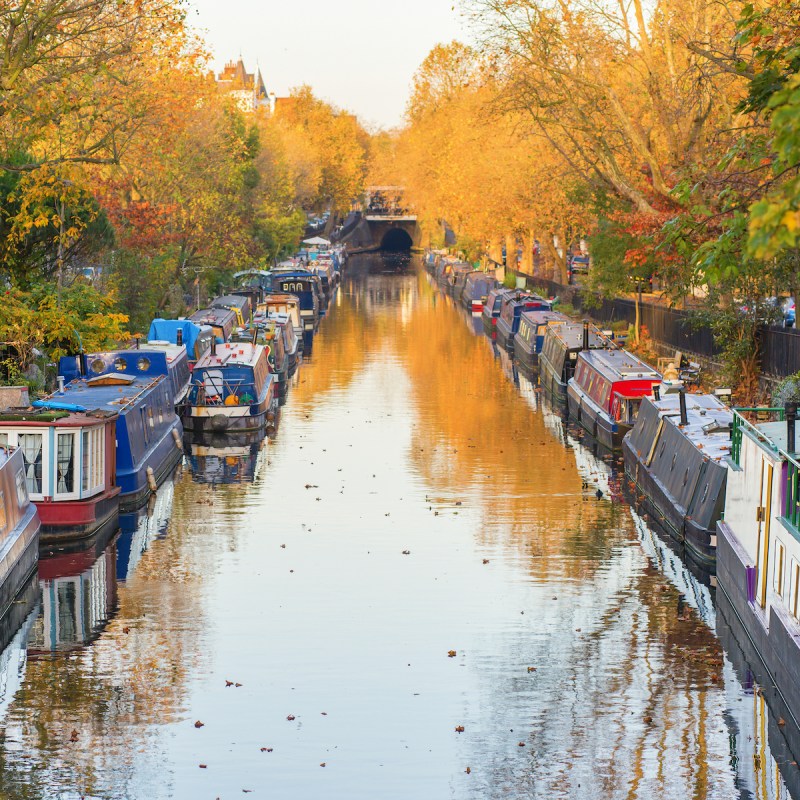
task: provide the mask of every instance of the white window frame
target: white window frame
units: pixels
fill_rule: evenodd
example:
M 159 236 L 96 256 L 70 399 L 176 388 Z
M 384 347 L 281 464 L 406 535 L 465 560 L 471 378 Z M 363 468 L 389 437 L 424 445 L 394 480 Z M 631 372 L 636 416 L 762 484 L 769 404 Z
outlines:
M 800 617 L 800 564 L 795 558 L 791 558 L 789 570 L 789 599 L 788 604 L 790 613 L 798 620 Z
M 81 455 L 81 497 L 87 498 L 96 495 L 105 488 L 105 427 L 103 425 L 80 429 Z M 88 458 L 85 475 L 83 473 L 83 467 L 85 452 L 84 434 L 88 434 Z M 86 477 L 86 488 L 84 488 L 84 481 Z
M 82 464 L 81 460 L 82 428 L 69 428 L 62 429 L 55 427 L 55 448 L 56 458 L 53 465 L 55 485 L 52 494 L 53 500 L 64 500 L 79 499 L 81 495 L 82 478 L 81 474 Z M 73 440 L 72 444 L 73 490 L 66 492 L 58 492 L 58 448 L 60 437 L 66 437 L 71 436 Z
M 31 501 L 40 501 L 47 497 L 51 497 L 50 486 L 51 481 L 50 458 L 50 428 L 30 428 L 26 427 L 21 429 L 7 429 L 3 431 L 8 433 L 8 447 L 19 448 L 19 435 L 36 434 L 42 436 L 42 491 L 38 493 L 28 490 L 28 496 Z M 26 476 L 26 489 L 27 487 L 27 470 L 23 466 L 23 471 Z

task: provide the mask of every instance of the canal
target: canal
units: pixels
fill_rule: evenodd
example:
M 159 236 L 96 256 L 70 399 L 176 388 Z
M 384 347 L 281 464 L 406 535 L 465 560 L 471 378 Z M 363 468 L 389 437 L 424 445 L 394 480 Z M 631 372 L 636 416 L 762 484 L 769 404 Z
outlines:
M 786 798 L 799 779 L 768 687 L 762 690 L 714 605 L 708 579 L 696 578 L 625 502 L 616 464 L 598 459 L 464 314 L 406 256 L 356 256 L 314 343 L 313 357 L 299 370 L 273 440 L 226 450 L 219 441 L 193 451 L 143 514 L 125 520 L 119 536 L 42 559 L 40 579 L 14 611 L 20 626 L 0 658 L 0 796 L 11 798 L 359 798 Z

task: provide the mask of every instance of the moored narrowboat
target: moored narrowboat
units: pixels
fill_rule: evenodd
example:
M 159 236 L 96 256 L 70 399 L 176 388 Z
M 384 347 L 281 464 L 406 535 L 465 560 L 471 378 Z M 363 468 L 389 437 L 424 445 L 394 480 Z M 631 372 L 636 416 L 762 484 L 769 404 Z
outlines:
M 247 342 L 260 345 L 266 348 L 270 371 L 275 382 L 274 393 L 280 405 L 284 404 L 288 389 L 289 361 L 285 348 L 283 334 L 276 320 L 268 318 L 247 330 L 239 332 L 232 337 L 232 343 Z
M 217 342 L 228 342 L 233 331 L 237 326 L 237 317 L 235 312 L 226 308 L 205 308 L 195 312 L 188 318 L 193 322 L 199 326 L 209 326 L 212 330 Z
M 514 340 L 514 355 L 519 365 L 531 373 L 538 368 L 538 358 L 543 346 L 546 328 L 550 324 L 560 324 L 570 322 L 569 318 L 562 314 L 551 310 L 533 310 L 521 312 L 519 327 Z
M 717 583 L 769 673 L 769 682 L 778 689 L 795 719 L 800 718 L 800 628 L 800 467 L 796 439 L 796 404 L 787 404 L 785 421 L 749 422 L 742 413 L 734 412 L 730 457 L 727 464 L 727 485 L 723 519 L 717 521 Z M 758 416 L 783 416 L 783 409 L 762 409 Z
M 26 408 L 13 408 L 0 411 L 0 448 L 19 448 L 24 462 L 26 486 L 29 497 L 36 504 L 42 524 L 41 543 L 91 536 L 106 527 L 115 528 L 119 513 L 120 489 L 115 480 L 116 454 L 116 412 L 95 411 L 81 412 Z
M 185 428 L 196 433 L 206 431 L 210 432 L 243 431 L 263 428 L 273 421 L 276 402 L 274 376 L 269 372 L 268 356 L 265 347 L 249 342 L 218 344 L 196 364 L 193 372 L 191 388 L 182 410 L 182 416 Z
M 286 352 L 288 360 L 288 377 L 291 378 L 295 373 L 300 361 L 300 339 L 296 333 L 292 318 L 288 314 L 274 313 L 274 312 L 267 315 L 266 319 L 275 323 L 279 332 L 283 339 L 283 346 Z
M 296 295 L 284 293 L 268 293 L 262 303 L 258 305 L 254 319 L 257 323 L 261 319 L 265 318 L 271 313 L 287 314 L 291 319 L 295 334 L 298 338 L 299 351 L 302 352 L 303 346 L 303 323 L 300 311 L 300 300 Z
M 682 391 L 660 394 L 659 399 L 643 397 L 633 428 L 622 442 L 626 475 L 634 484 L 634 490 L 645 511 L 678 542 L 683 544 L 692 558 L 707 569 L 713 567 L 716 560 L 716 523 L 721 517 L 724 505 L 733 412 L 712 394 L 686 394 Z
M 579 352 L 584 349 L 615 348 L 614 344 L 601 333 L 595 326 L 588 323 L 565 323 L 549 325 L 546 327 L 542 348 L 539 357 L 539 384 L 558 405 L 565 405 L 567 401 L 567 385 L 573 375 Z
M 459 263 L 454 268 L 448 286 L 450 293 L 454 300 L 459 301 L 468 277 L 471 274 L 475 271 L 473 266 L 469 264 Z
M 653 388 L 662 382 L 660 373 L 633 354 L 621 349 L 605 350 L 589 350 L 578 352 L 574 374 L 568 383 L 567 395 L 570 416 L 575 420 L 601 444 L 611 450 L 619 449 L 626 433 L 633 427 L 642 397 L 653 394 Z
M 519 326 L 522 312 L 532 310 L 550 310 L 552 305 L 548 300 L 533 294 L 521 292 L 514 292 L 501 298 L 501 306 L 500 315 L 496 324 L 498 345 L 510 353 L 514 353 L 514 342 Z
M 250 322 L 252 315 L 252 309 L 249 296 L 238 294 L 228 294 L 213 299 L 210 304 L 211 308 L 221 308 L 233 311 L 236 316 L 236 321 L 237 327 L 243 327 Z
M 515 291 L 499 285 L 490 291 L 482 311 L 482 318 L 484 329 L 488 335 L 495 332 L 497 321 L 500 315 L 502 298 L 513 295 Z
M 496 285 L 496 281 L 494 277 L 485 273 L 477 271 L 473 271 L 467 275 L 462 292 L 458 298 L 464 308 L 473 313 L 481 313 L 487 300 L 489 294 Z
M 20 448 L 0 449 L 0 519 L 4 523 L 0 529 L 0 615 L 4 614 L 20 592 L 27 584 L 37 565 L 40 528 L 41 524 L 36 507 L 28 497 L 23 453 Z
M 275 272 L 273 285 L 279 292 L 296 296 L 299 300 L 301 322 L 304 335 L 312 337 L 316 331 L 321 317 L 319 279 L 308 270 L 294 269 L 290 271 Z M 269 304 L 269 296 L 264 300 Z
M 174 345 L 181 345 L 185 347 L 190 366 L 194 364 L 200 357 L 210 349 L 215 337 L 214 332 L 210 326 L 206 325 L 201 326 L 188 319 L 177 319 L 177 320 L 157 318 L 151 322 L 148 334 L 148 344 L 153 341 L 158 342 L 167 342 Z
M 181 458 L 181 424 L 175 411 L 173 393 L 167 374 L 165 354 L 160 352 L 123 350 L 80 356 L 61 357 L 59 364 L 59 376 L 70 381 L 62 389 L 32 404 L 39 409 L 116 414 L 116 483 L 120 488 L 120 511 L 136 508 L 147 500 Z

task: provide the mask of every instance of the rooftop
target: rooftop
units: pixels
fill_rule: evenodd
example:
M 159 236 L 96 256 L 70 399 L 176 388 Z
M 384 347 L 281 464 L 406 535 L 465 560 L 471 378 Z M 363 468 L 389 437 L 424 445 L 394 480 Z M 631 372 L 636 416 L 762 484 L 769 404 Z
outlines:
M 686 401 L 688 425 L 680 427 L 681 432 L 700 450 L 707 456 L 716 461 L 720 461 L 731 451 L 730 427 L 733 420 L 733 411 L 712 394 L 686 394 Z M 680 426 L 680 402 L 678 393 L 671 393 L 656 401 L 651 401 L 658 410 L 665 423 Z
M 628 351 L 620 349 L 597 349 L 582 354 L 582 358 L 597 371 L 612 381 L 644 379 L 656 379 L 660 380 L 661 376 L 654 368 Z
M 241 366 L 255 366 L 264 353 L 264 348 L 260 345 L 254 345 L 250 342 L 231 342 L 217 345 L 216 352 L 209 352 L 203 355 L 197 362 L 195 366 L 195 371 L 205 368 L 211 368 L 236 365 Z

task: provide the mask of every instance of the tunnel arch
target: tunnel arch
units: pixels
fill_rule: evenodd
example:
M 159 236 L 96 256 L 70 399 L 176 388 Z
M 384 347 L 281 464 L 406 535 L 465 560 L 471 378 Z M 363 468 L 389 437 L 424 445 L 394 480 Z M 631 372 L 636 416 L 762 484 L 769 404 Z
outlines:
M 392 227 L 387 230 L 382 237 L 380 246 L 381 250 L 394 252 L 403 251 L 407 251 L 411 249 L 413 242 L 411 235 L 405 230 L 399 227 Z

